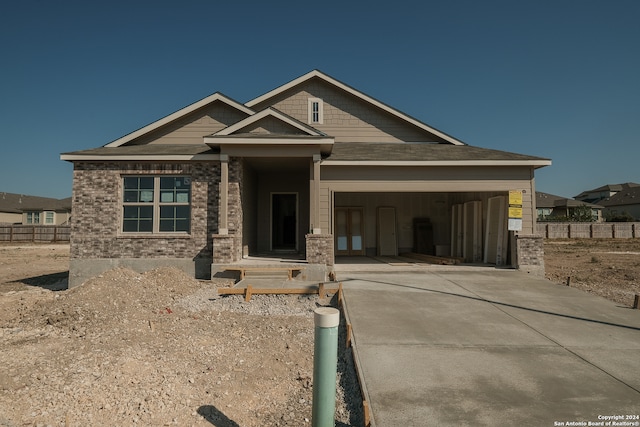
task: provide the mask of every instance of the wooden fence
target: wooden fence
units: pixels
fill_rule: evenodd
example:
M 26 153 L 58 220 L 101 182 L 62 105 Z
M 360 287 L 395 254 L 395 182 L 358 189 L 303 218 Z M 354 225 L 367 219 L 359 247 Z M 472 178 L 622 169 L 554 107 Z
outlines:
M 537 234 L 549 239 L 576 238 L 640 238 L 640 222 L 588 223 L 564 222 L 557 223 L 551 222 L 537 222 L 536 227 Z M 70 242 L 70 226 L 22 225 L 0 225 L 0 242 Z
M 640 223 L 636 222 L 616 222 L 594 223 L 560 222 L 558 223 L 550 222 L 538 222 L 536 225 L 537 234 L 549 239 L 576 238 L 640 238 Z
M 64 226 L 29 225 L 0 225 L 0 242 L 48 242 L 69 242 L 70 238 L 70 226 Z

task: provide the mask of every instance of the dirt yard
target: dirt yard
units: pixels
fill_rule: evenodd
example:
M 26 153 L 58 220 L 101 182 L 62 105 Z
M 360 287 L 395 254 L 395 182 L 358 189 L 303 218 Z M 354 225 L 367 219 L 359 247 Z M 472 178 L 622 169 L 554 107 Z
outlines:
M 577 239 L 575 240 L 546 240 L 545 245 L 545 263 L 546 277 L 554 283 L 565 285 L 570 278 L 570 286 L 605 298 L 625 306 L 632 306 L 635 294 L 640 294 L 640 239 Z
M 313 310 L 319 305 L 332 305 L 332 300 L 306 296 L 255 296 L 249 304 L 238 296 L 218 298 L 216 285 L 197 281 L 174 269 L 162 269 L 142 274 L 123 269 L 114 270 L 71 290 L 51 291 L 66 288 L 69 246 L 0 246 L 0 421 L 0 426 L 216 426 L 221 427 L 254 426 L 311 426 L 313 361 Z M 341 330 L 336 418 L 338 427 L 363 425 L 362 405 L 349 349 L 344 348 L 345 338 Z
M 299 296 L 255 296 L 249 304 L 237 296 L 218 298 L 216 284 L 200 282 L 170 268 L 139 274 L 124 269 L 108 272 L 74 289 L 66 290 L 69 250 L 67 245 L 0 246 L 0 426 L 168 426 L 311 426 L 313 359 L 313 310 L 319 305 L 330 305 L 333 301 Z M 610 240 L 548 241 L 545 245 L 547 278 L 563 286 L 571 276 L 571 286 L 608 298 L 629 307 L 640 290 L 640 239 L 632 240 Z M 349 351 L 340 336 L 337 427 L 363 425 L 362 405 Z

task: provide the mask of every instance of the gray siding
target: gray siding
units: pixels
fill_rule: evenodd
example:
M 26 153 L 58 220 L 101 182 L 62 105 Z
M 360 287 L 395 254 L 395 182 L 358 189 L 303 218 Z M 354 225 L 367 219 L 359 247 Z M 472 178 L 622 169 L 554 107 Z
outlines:
M 214 133 L 247 117 L 245 113 L 239 111 L 221 102 L 216 102 L 207 106 L 197 110 L 180 119 L 136 139 L 127 145 L 155 144 L 203 144 L 203 137 Z
M 267 117 L 241 129 L 236 133 L 249 133 L 263 135 L 271 134 L 286 135 L 305 135 L 302 131 L 290 125 L 272 117 Z
M 442 139 L 397 118 L 335 87 L 328 85 L 317 79 L 313 79 L 305 83 L 279 95 L 276 99 L 270 99 L 268 104 L 259 104 L 253 107 L 258 111 L 267 107 L 272 106 L 304 123 L 308 123 L 308 98 L 321 98 L 323 102 L 323 124 L 313 124 L 312 126 L 329 135 L 334 136 L 336 142 L 426 142 L 431 141 L 438 142 Z

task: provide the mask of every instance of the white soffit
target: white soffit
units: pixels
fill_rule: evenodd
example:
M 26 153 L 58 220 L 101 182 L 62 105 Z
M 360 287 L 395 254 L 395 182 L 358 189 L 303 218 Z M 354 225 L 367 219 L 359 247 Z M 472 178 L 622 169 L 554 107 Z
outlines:
M 235 101 L 220 93 L 217 92 L 205 98 L 175 112 L 161 119 L 105 145 L 104 147 L 118 147 L 124 144 L 159 128 L 181 118 L 194 111 L 216 101 L 220 101 L 247 114 L 251 115 L 255 113 L 253 110 L 240 103 Z
M 357 97 L 381 109 L 390 114 L 395 116 L 424 130 L 440 137 L 454 145 L 466 145 L 466 144 L 447 134 L 442 132 L 387 105 L 347 85 L 325 74 L 318 70 L 314 70 L 298 78 L 267 93 L 245 103 L 246 106 L 252 108 L 256 105 L 296 86 L 312 78 L 317 77 Z

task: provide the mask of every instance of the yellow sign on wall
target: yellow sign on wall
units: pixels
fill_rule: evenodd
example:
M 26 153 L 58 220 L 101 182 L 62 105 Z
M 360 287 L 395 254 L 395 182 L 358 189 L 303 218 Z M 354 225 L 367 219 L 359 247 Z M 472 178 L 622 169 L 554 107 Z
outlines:
M 522 206 L 522 191 L 517 190 L 515 191 L 509 191 L 509 205 L 517 205 Z
M 512 207 L 510 206 L 508 210 L 508 217 L 511 218 L 522 218 L 523 216 L 523 211 L 522 207 Z
M 522 209 L 523 198 L 521 190 L 514 190 L 509 192 L 508 222 L 508 230 L 513 231 L 521 231 L 522 229 L 523 207 Z

